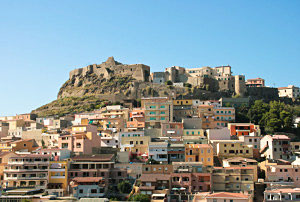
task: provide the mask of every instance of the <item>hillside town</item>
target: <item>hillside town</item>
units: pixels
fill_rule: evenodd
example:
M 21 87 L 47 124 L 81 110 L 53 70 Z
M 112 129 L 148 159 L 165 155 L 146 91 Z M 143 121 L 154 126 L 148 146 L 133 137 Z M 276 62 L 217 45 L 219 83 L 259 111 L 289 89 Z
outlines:
M 264 79 L 260 78 L 246 80 L 244 75 L 233 76 L 230 66 L 194 68 L 190 69 L 174 66 L 163 72 L 150 73 L 150 68 L 145 65 L 121 65 L 112 58 L 100 65 L 94 65 L 72 71 L 70 75 L 73 84 L 79 85 L 78 75 L 95 73 L 108 78 L 115 74 L 129 74 L 137 80 L 165 86 L 187 88 L 210 85 L 215 81 L 217 91 L 227 90 L 233 93 L 233 97 L 223 97 L 214 100 L 188 99 L 176 95 L 170 96 L 150 96 L 113 102 L 109 100 L 102 105 L 91 110 L 60 115 L 42 116 L 32 113 L 0 117 L 0 151 L 1 201 L 38 201 L 59 200 L 76 201 L 82 199 L 101 198 L 101 201 L 148 201 L 161 202 L 170 201 L 221 202 L 284 201 L 300 201 L 300 139 L 299 134 L 300 124 L 299 103 L 300 93 L 299 88 L 292 85 L 276 89 L 279 98 L 269 102 L 251 99 L 243 95 L 253 89 L 267 88 Z

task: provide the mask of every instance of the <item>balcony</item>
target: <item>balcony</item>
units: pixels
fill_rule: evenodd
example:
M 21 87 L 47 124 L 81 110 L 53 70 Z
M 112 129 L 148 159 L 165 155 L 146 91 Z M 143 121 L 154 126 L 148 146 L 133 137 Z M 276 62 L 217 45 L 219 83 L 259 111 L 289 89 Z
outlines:
M 45 165 L 49 164 L 49 161 L 10 161 L 9 160 L 8 165 L 20 165 L 29 164 L 34 165 L 45 164 Z
M 29 177 L 31 176 L 26 177 L 22 177 L 16 176 L 18 177 L 9 176 L 11 177 L 6 177 L 7 180 L 39 180 L 46 179 L 44 180 L 48 179 L 48 176 L 41 176 Z
M 42 168 L 36 169 L 12 169 L 8 168 L 10 169 L 4 169 L 5 172 L 34 172 L 41 171 L 48 172 L 48 168 L 46 169 L 40 169 Z

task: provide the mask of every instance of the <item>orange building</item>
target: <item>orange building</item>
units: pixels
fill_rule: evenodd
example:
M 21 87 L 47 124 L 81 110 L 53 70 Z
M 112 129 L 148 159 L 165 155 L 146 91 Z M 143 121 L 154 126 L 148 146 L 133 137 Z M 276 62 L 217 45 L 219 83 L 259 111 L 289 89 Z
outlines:
M 129 121 L 127 123 L 127 127 L 129 130 L 133 130 L 142 129 L 145 127 L 145 110 L 138 108 L 134 108 L 129 114 Z
M 26 140 L 19 140 L 15 141 L 11 140 L 5 141 L 0 142 L 0 151 L 2 152 L 21 151 L 25 151 L 32 152 L 32 151 L 37 149 L 38 147 L 34 139 L 28 139 Z
M 213 149 L 212 145 L 206 144 L 186 144 L 185 147 L 185 161 L 188 162 L 202 162 L 204 166 L 213 166 Z
M 229 123 L 228 126 L 228 128 L 230 131 L 231 136 L 247 136 L 251 134 L 249 133 L 254 133 L 255 136 L 260 136 L 260 129 L 259 125 L 257 125 L 250 123 Z

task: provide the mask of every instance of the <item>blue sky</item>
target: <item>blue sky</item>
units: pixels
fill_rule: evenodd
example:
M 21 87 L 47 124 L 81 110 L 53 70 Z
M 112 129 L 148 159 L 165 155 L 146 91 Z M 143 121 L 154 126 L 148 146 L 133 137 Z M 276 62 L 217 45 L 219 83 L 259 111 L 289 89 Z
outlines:
M 0 0 L 0 83 L 1 87 L 0 116 L 28 112 L 55 99 L 61 85 L 67 80 L 69 71 L 76 68 L 105 61 L 107 57 L 114 56 L 116 60 L 126 64 L 144 63 L 151 66 L 151 71 L 161 71 L 166 67 L 176 65 L 188 67 L 231 65 L 234 74 L 245 74 L 247 78 L 263 77 L 269 86 L 286 86 L 290 84 L 300 86 L 300 1 L 296 0 L 283 1 L 275 0 L 256 0 L 248 1 L 244 0 L 204 1 L 154 0 L 150 1 L 140 0 L 101 1 L 57 0 L 32 1 Z

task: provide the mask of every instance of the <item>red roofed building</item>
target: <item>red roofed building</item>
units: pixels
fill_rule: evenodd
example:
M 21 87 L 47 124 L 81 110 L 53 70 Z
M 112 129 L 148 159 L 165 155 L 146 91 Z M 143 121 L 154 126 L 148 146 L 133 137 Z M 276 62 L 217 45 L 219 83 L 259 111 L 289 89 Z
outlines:
M 223 202 L 227 201 L 234 202 L 250 202 L 251 200 L 251 196 L 240 193 L 222 192 L 218 192 L 220 193 L 214 193 L 210 194 L 205 197 L 206 201 L 207 202 Z M 196 199 L 195 201 L 197 201 Z

